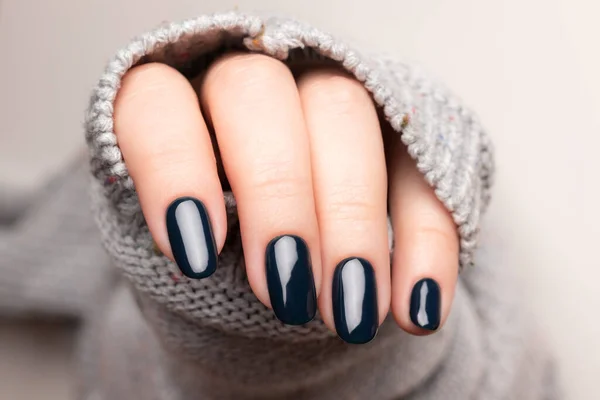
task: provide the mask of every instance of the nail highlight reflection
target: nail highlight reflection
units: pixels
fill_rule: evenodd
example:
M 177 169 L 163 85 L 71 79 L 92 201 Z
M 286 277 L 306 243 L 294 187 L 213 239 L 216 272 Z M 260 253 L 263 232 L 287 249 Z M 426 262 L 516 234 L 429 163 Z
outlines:
M 376 279 L 372 265 L 367 260 L 360 258 L 348 258 L 339 263 L 335 271 L 332 285 L 334 321 L 338 335 L 345 341 L 349 343 L 360 344 L 366 343 L 374 338 L 379 326 Z
M 293 270 L 299 259 L 296 239 L 289 236 L 284 236 L 275 242 L 274 247 L 274 253 L 281 287 L 286 288 L 290 281 Z M 283 306 L 286 307 L 288 291 L 284 290 L 282 293 L 282 298 Z
M 441 298 L 439 285 L 433 279 L 427 278 L 417 282 L 413 288 L 411 296 L 410 313 L 411 321 L 418 327 L 429 330 L 435 330 L 439 328 L 441 317 Z
M 309 249 L 305 242 L 300 237 L 292 235 L 284 235 L 274 238 L 268 245 L 266 251 L 266 270 L 267 284 L 272 307 L 277 318 L 287 325 L 302 325 L 313 319 L 316 313 L 316 292 Z
M 217 252 L 209 217 L 205 207 L 199 200 L 189 197 L 183 197 L 174 201 L 167 209 L 166 218 L 167 231 L 173 255 L 176 262 L 183 274 L 191 278 L 200 279 L 210 276 L 216 270 L 217 260 Z

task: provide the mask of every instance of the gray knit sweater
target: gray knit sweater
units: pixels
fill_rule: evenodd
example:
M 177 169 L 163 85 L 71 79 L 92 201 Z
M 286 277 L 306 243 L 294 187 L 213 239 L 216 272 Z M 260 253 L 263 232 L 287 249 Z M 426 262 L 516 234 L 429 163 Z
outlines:
M 295 21 L 229 13 L 199 18 L 161 28 L 136 39 L 114 56 L 93 92 L 86 117 L 86 137 L 90 152 L 89 162 L 79 161 L 45 189 L 15 223 L 0 230 L 0 314 L 66 315 L 81 319 L 79 397 L 86 400 L 155 399 L 189 400 L 194 399 L 514 399 L 549 400 L 557 398 L 552 364 L 540 337 L 533 330 L 516 293 L 505 276 L 500 249 L 493 247 L 493 230 L 480 234 L 480 219 L 489 201 L 493 167 L 491 144 L 475 115 L 450 93 L 411 67 L 383 57 L 366 56 L 326 33 Z M 423 174 L 453 216 L 459 230 L 461 273 L 451 314 L 443 330 L 425 338 L 406 334 L 391 321 L 384 322 L 376 339 L 367 345 L 347 345 L 330 332 L 319 318 L 301 327 L 283 325 L 253 296 L 245 276 L 235 201 L 231 193 L 225 193 L 229 232 L 217 272 L 208 279 L 191 280 L 181 275 L 175 265 L 155 250 L 113 131 L 113 103 L 123 76 L 133 66 L 148 62 L 162 62 L 174 66 L 191 78 L 202 70 L 215 56 L 231 48 L 244 48 L 269 55 L 288 63 L 306 59 L 339 64 L 366 86 L 391 128 L 398 133 Z M 92 214 L 89 210 L 87 189 L 91 180 Z M 481 235 L 483 244 L 476 250 Z

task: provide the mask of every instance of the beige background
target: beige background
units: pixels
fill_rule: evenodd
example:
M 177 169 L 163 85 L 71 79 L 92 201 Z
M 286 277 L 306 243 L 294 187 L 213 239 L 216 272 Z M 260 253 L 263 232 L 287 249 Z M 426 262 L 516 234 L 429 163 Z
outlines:
M 496 141 L 499 168 L 493 205 L 488 220 L 503 242 L 505 266 L 515 271 L 528 295 L 529 303 L 559 356 L 568 399 L 597 399 L 597 380 L 600 373 L 600 263 L 597 251 L 600 239 L 600 156 L 600 73 L 600 53 L 598 49 L 600 4 L 592 0 L 450 0 L 370 0 L 366 1 L 332 0 L 259 0 L 251 1 L 209 0 L 53 0 L 0 0 L 0 180 L 33 187 L 67 160 L 67 156 L 82 146 L 81 120 L 88 93 L 108 56 L 130 37 L 165 20 L 180 19 L 206 12 L 235 8 L 282 11 L 376 49 L 389 51 L 407 60 L 416 60 L 444 81 L 478 111 Z M 0 399 L 66 399 L 70 391 L 68 355 L 72 338 L 45 326 L 35 332 L 24 333 L 26 326 L 0 324 Z

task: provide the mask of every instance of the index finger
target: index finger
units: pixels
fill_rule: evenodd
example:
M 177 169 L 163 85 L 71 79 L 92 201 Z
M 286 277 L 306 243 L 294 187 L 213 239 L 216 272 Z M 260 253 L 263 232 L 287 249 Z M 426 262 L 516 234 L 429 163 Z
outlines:
M 226 214 L 221 185 L 219 180 L 214 152 L 208 130 L 201 114 L 197 96 L 190 83 L 176 70 L 163 64 L 147 64 L 131 70 L 124 78 L 115 103 L 115 131 L 127 167 L 136 187 L 143 213 L 153 238 L 164 255 L 176 261 L 182 272 L 188 277 L 203 278 L 213 273 L 216 268 L 217 254 L 224 244 L 226 235 Z

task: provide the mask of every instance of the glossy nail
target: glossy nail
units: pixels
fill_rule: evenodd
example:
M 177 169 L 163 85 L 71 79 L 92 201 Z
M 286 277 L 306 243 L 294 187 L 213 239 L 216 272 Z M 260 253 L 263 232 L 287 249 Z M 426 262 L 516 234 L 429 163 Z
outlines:
M 413 288 L 411 296 L 410 311 L 410 317 L 412 322 L 417 326 L 423 329 L 430 330 L 435 330 L 439 328 L 441 319 L 441 294 L 439 286 L 433 279 L 427 278 L 417 282 Z
M 215 272 L 217 264 L 217 250 L 207 210 L 201 201 L 190 197 L 183 197 L 176 200 L 168 207 L 166 215 L 166 222 L 169 240 L 174 258 L 178 266 L 184 275 L 190 278 L 200 279 L 208 277 Z
M 339 263 L 335 270 L 332 286 L 333 307 L 334 319 L 337 333 L 345 342 L 356 344 L 363 344 L 372 340 L 376 335 L 379 325 L 378 305 L 376 279 L 373 267 L 367 260 L 360 258 L 348 258 Z
M 266 251 L 266 277 L 271 304 L 276 317 L 284 323 L 291 325 L 302 325 L 313 319 L 316 313 L 316 292 L 312 270 L 311 258 L 307 244 L 300 237 L 292 235 L 284 235 L 275 238 L 269 242 Z

